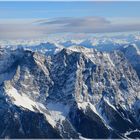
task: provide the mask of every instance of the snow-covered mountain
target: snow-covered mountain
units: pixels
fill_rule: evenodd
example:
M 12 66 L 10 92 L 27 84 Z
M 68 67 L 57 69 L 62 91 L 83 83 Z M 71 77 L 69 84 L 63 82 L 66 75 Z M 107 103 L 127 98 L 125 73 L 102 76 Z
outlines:
M 1 49 L 0 52 L 0 124 L 0 138 L 82 138 L 140 138 L 140 82 L 136 71 L 122 52 L 118 51 L 110 52 L 112 53 L 100 52 L 91 48 L 72 46 L 74 47 L 64 48 L 52 55 L 43 54 L 36 51 L 24 49 Z
M 123 46 L 125 43 L 126 42 L 119 42 L 112 40 L 107 40 L 109 39 L 105 40 L 103 39 L 101 40 L 96 40 L 98 41 L 92 40 L 85 40 L 78 45 L 83 46 L 84 46 L 84 47 L 97 49 L 99 51 L 109 52 L 119 48 Z
M 23 48 L 30 50 L 34 52 L 38 52 L 46 55 L 50 55 L 54 54 L 58 52 L 62 49 L 63 49 L 63 46 L 59 45 L 60 44 L 47 42 L 45 43 L 41 43 L 37 45 L 31 46 L 25 46 L 27 47 L 23 46 L 21 47 L 25 47 Z
M 35 45 L 29 45 L 31 44 L 26 45 L 28 44 L 24 45 L 20 44 L 16 45 L 8 45 L 0 46 L 1 49 L 5 49 L 9 50 L 7 49 L 11 50 L 15 50 L 20 48 L 20 49 L 24 48 L 25 50 L 29 50 L 33 52 L 36 52 L 47 55 L 52 55 L 58 52 L 64 48 L 65 47 L 57 43 L 47 42 L 44 43 L 40 43 Z
M 120 49 L 124 54 L 125 56 L 131 64 L 136 71 L 140 79 L 140 48 L 135 44 L 130 44 L 128 45 L 127 45 L 123 47 Z
M 74 45 L 78 45 L 80 43 L 75 42 L 72 40 L 67 40 L 69 41 L 60 42 L 61 45 L 65 47 L 69 47 Z

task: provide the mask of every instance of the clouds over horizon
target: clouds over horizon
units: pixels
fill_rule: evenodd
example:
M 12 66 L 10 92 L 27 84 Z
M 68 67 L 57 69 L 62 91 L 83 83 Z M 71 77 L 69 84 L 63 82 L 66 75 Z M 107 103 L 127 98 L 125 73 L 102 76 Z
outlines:
M 110 19 L 112 18 L 97 17 L 92 16 L 88 17 L 64 17 L 48 19 L 41 19 L 39 20 L 35 19 L 28 21 L 29 20 L 23 22 L 23 20 L 18 20 L 15 22 L 1 22 L 0 27 L 0 39 L 24 39 L 39 38 L 44 37 L 50 34 L 65 33 L 82 33 L 86 34 L 91 33 L 106 33 L 134 31 L 140 31 L 140 19 L 138 18 L 130 18 L 126 20 L 125 18 L 115 18 L 118 20 Z
M 129 21 L 128 18 L 116 18 L 121 21 L 116 22 L 113 18 L 113 20 L 101 17 L 85 17 L 79 18 L 66 17 L 62 18 L 58 18 L 50 20 L 43 20 L 37 24 L 45 27 L 49 27 L 53 29 L 53 27 L 57 27 L 56 33 L 59 32 L 65 32 L 82 33 L 100 33 L 113 32 L 117 32 L 134 31 L 139 31 L 140 29 L 140 19 L 133 18 L 129 18 Z

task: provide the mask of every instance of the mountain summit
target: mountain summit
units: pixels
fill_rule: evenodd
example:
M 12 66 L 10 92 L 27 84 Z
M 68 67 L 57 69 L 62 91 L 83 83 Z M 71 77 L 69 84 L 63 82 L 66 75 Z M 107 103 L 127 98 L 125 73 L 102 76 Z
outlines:
M 81 47 L 71 47 L 62 49 L 53 55 L 45 55 L 41 53 L 28 50 L 20 49 L 13 50 L 7 49 L 0 49 L 0 64 L 1 68 L 0 73 L 0 136 L 2 138 L 140 138 L 140 117 L 139 113 L 140 109 L 140 83 L 138 75 L 135 69 L 121 51 L 115 51 L 110 53 L 100 52 L 93 49 Z

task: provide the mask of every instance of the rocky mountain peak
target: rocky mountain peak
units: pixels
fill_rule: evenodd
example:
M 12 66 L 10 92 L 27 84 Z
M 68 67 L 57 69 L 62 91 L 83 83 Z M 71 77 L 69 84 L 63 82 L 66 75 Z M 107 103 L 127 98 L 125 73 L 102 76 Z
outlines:
M 79 138 L 80 136 L 88 138 L 107 138 L 111 137 L 120 138 L 126 138 L 133 134 L 134 135 L 136 130 L 139 130 L 139 116 L 138 112 L 139 108 L 139 102 L 140 89 L 138 88 L 140 85 L 139 79 L 135 70 L 121 52 L 115 51 L 111 53 L 99 52 L 97 50 L 81 47 L 72 47 L 68 48 L 65 48 L 53 55 L 43 55 L 42 53 L 34 52 L 27 50 L 14 50 L 2 53 L 1 66 L 4 68 L 0 75 L 1 83 L 0 89 L 1 99 L 5 106 L 1 113 L 2 117 L 7 114 L 2 112 L 9 110 L 11 118 L 10 123 L 15 127 L 16 131 L 11 132 L 11 128 L 8 128 L 6 132 L 4 126 L 0 130 L 2 137 L 20 137 L 22 136 L 28 138 L 32 136 L 35 136 L 31 130 L 37 130 L 38 134 L 38 137 L 65 138 Z M 28 126 L 24 125 L 28 119 L 33 117 L 36 121 L 35 123 L 31 118 L 31 122 L 37 126 L 32 125 Z M 4 125 L 9 125 L 7 121 L 4 121 Z M 29 136 L 26 130 L 29 126 Z M 16 119 L 18 120 L 18 124 L 14 124 Z M 86 128 L 93 131 L 86 131 Z M 4 67 L 6 61 L 8 65 Z M 17 114 L 13 114 L 13 109 Z M 120 127 L 118 124 L 118 120 L 121 125 Z M 103 131 L 102 135 L 98 132 Z M 8 120 L 9 116 L 5 116 Z M 20 127 L 20 131 L 16 132 Z M 21 119 L 24 117 L 25 121 Z

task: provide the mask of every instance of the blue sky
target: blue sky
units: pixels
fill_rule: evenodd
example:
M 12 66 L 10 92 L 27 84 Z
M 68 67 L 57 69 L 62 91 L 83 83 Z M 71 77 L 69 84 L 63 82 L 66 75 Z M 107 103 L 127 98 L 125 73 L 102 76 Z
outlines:
M 12 38 L 16 39 L 17 38 L 35 38 L 42 37 L 46 36 L 50 34 L 65 33 L 84 34 L 105 33 L 135 31 L 140 31 L 140 2 L 105 2 L 101 1 L 97 2 L 98 1 L 78 2 L 49 2 L 45 1 L 39 2 L 10 2 L 0 2 L 0 39 Z
M 0 18 L 46 18 L 65 17 L 76 17 L 91 16 L 110 17 L 140 17 L 140 2 L 93 2 L 89 1 L 91 2 L 0 2 Z

